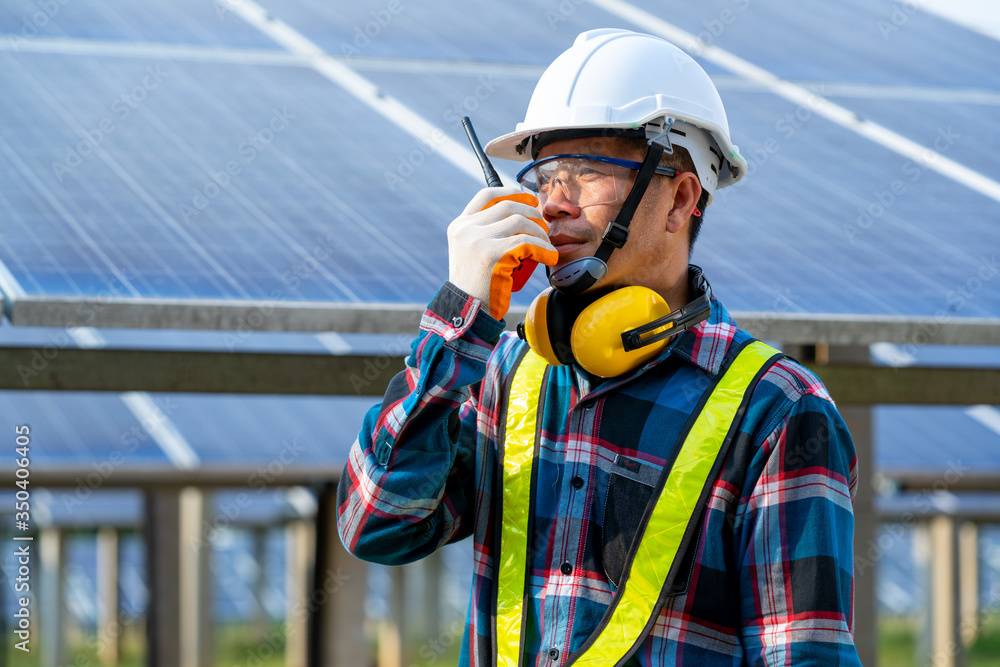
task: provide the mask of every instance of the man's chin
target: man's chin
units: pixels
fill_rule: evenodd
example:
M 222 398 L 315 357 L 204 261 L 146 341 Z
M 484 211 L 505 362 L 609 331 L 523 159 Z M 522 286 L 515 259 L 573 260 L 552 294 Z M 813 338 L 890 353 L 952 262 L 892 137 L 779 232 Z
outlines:
M 558 263 L 553 268 L 561 268 L 577 260 L 590 257 L 594 255 L 584 247 L 579 247 L 569 251 L 560 251 Z

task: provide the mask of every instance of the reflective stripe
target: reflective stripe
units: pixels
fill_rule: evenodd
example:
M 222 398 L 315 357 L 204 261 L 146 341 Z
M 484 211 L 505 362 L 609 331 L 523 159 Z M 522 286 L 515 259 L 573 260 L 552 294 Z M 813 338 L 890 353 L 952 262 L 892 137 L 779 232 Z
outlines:
M 518 667 L 521 654 L 522 607 L 524 599 L 527 552 L 527 538 L 529 531 L 531 471 L 533 463 L 537 415 L 542 381 L 548 363 L 530 349 L 517 368 L 511 387 L 508 401 L 502 458 L 502 519 L 497 581 L 498 585 L 496 620 L 497 667 Z
M 745 347 L 717 381 L 677 455 L 657 499 L 624 579 L 595 634 L 586 641 L 584 651 L 571 664 L 606 667 L 618 663 L 645 637 L 658 609 L 672 567 L 678 556 L 686 530 L 713 479 L 711 475 L 745 397 L 759 371 L 780 352 L 756 340 Z M 521 652 L 520 639 L 526 563 L 531 471 L 540 390 L 546 362 L 530 351 L 514 374 L 507 411 L 503 469 L 503 520 L 499 558 L 497 626 L 498 667 L 517 667 Z
M 757 373 L 778 351 L 756 340 L 743 349 L 717 384 L 697 418 L 673 464 L 646 527 L 626 579 L 616 594 L 612 613 L 600 634 L 573 665 L 613 665 L 644 637 L 643 631 L 654 612 L 689 523 L 707 484 L 711 484 L 710 474 L 744 397 Z

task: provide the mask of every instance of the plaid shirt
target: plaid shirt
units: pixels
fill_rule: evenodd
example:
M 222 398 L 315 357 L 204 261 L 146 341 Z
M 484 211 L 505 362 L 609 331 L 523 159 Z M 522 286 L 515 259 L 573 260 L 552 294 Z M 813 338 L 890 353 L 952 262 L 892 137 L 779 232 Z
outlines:
M 796 363 L 784 358 L 769 369 L 756 387 L 721 474 L 713 486 L 696 545 L 689 551 L 682 576 L 630 665 L 860 665 L 853 642 L 853 501 L 857 478 L 854 443 L 820 380 Z M 474 578 L 460 665 L 491 666 L 494 623 L 496 455 L 502 405 L 523 343 L 480 309 L 481 303 L 447 283 L 428 306 L 404 372 L 392 379 L 382 403 L 368 411 L 339 485 L 338 528 L 346 549 L 362 559 L 400 565 L 425 556 L 444 544 L 474 535 Z M 537 465 L 534 533 L 529 541 L 528 600 L 523 665 L 559 665 L 580 648 L 600 621 L 620 582 L 625 554 L 664 463 L 669 460 L 702 393 L 735 347 L 750 338 L 713 298 L 710 318 L 678 337 L 653 361 L 620 377 L 598 382 L 574 366 L 553 367 L 543 400 L 543 425 Z

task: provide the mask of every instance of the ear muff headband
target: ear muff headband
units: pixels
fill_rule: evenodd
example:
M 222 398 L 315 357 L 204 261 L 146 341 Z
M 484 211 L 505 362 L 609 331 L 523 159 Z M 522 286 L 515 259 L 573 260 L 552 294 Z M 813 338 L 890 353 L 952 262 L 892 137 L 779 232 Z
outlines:
M 547 308 L 547 318 L 549 343 L 555 356 L 561 364 L 567 365 L 574 362 L 574 354 L 570 339 L 570 335 L 574 322 L 577 309 L 569 298 L 554 289 L 549 297 Z

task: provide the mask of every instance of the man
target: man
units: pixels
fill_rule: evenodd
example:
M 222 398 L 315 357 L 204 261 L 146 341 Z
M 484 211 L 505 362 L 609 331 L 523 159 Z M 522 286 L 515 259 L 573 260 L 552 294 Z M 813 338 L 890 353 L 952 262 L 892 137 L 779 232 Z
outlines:
M 428 306 L 404 372 L 392 380 L 382 403 L 369 411 L 339 486 L 339 532 L 348 551 L 368 560 L 399 565 L 423 557 L 448 542 L 475 536 L 475 573 L 461 665 L 859 665 L 853 642 L 852 503 L 857 478 L 854 448 L 846 427 L 822 385 L 810 372 L 739 330 L 688 256 L 715 189 L 738 181 L 747 165 L 731 141 L 723 105 L 707 74 L 683 52 L 657 38 L 616 29 L 584 32 L 542 75 L 519 130 L 489 143 L 491 156 L 533 161 L 518 175 L 522 188 L 483 189 L 449 228 L 450 280 Z M 538 297 L 523 328 L 528 343 L 503 331 L 515 266 L 532 260 L 546 265 L 555 290 Z

